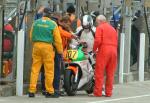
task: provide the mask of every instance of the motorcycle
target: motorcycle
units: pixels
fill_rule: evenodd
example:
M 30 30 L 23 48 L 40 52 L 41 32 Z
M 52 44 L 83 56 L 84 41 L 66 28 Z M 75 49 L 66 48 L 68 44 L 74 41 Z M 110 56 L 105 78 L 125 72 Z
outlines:
M 86 51 L 87 45 L 85 42 L 79 42 L 79 40 L 72 40 L 71 45 L 70 43 L 69 48 L 66 52 L 64 58 L 65 58 L 65 62 L 64 79 L 64 88 L 68 96 L 72 96 L 76 95 L 77 91 L 82 90 L 84 90 L 89 94 L 93 93 L 94 83 L 94 66 L 95 64 L 94 53 L 92 52 L 87 53 Z

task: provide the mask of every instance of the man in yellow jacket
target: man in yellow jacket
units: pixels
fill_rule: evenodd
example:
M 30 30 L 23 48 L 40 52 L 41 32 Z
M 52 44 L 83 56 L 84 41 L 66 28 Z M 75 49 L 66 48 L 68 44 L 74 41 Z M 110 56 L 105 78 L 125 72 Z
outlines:
M 33 24 L 32 28 L 31 29 L 31 39 L 33 43 L 33 48 L 32 55 L 33 61 L 31 71 L 30 83 L 29 88 L 29 97 L 35 97 L 36 88 L 38 77 L 41 67 L 42 64 L 44 64 L 45 74 L 45 85 L 47 93 L 46 92 L 46 97 L 55 97 L 54 92 L 53 84 L 54 74 L 54 61 L 55 51 L 53 46 L 55 46 L 56 49 L 59 54 L 62 54 L 63 52 L 62 42 L 58 27 L 56 23 L 49 18 L 50 16 L 51 11 L 49 8 L 45 8 L 44 10 L 43 17 L 40 19 L 36 20 Z

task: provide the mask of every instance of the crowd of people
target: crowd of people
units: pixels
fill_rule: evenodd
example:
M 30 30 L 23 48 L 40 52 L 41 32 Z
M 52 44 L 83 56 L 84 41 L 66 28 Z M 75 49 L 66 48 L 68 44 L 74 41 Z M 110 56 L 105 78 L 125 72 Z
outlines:
M 29 91 L 29 97 L 35 97 L 37 83 L 39 75 L 41 71 L 41 76 L 42 92 L 45 97 L 50 98 L 58 98 L 60 95 L 60 82 L 61 68 L 60 64 L 63 59 L 63 52 L 67 49 L 71 39 L 74 39 L 79 38 L 82 43 L 83 41 L 87 43 L 87 52 L 91 52 L 92 51 L 96 54 L 95 79 L 95 85 L 93 94 L 97 97 L 101 97 L 102 95 L 102 90 L 104 82 L 104 72 L 106 71 L 105 94 L 106 97 L 111 97 L 112 95 L 114 76 L 117 63 L 117 40 L 118 42 L 117 32 L 107 21 L 106 17 L 103 15 L 94 15 L 94 22 L 91 15 L 85 15 L 81 18 L 83 19 L 78 19 L 75 14 L 75 8 L 72 6 L 68 7 L 65 14 L 62 15 L 52 12 L 51 9 L 43 6 L 40 6 L 35 16 L 35 20 L 32 25 L 30 34 L 30 38 L 33 43 L 32 58 L 32 63 L 30 80 Z M 98 25 L 93 25 L 96 23 Z

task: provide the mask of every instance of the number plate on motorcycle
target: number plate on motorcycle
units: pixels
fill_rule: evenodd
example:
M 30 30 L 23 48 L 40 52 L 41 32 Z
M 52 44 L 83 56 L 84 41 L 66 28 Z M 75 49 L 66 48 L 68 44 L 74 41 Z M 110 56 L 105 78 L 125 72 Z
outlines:
M 76 50 L 67 50 L 66 58 L 71 59 L 77 59 L 78 53 L 78 51 Z

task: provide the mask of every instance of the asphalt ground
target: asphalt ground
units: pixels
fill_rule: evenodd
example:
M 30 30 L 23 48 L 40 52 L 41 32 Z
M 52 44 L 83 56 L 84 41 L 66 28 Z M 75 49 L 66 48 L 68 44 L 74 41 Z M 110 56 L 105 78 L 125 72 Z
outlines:
M 36 97 L 34 98 L 28 98 L 27 94 L 21 97 L 16 96 L 8 97 L 0 97 L 0 103 L 150 103 L 150 81 L 145 81 L 143 82 L 134 82 L 126 84 L 120 84 L 114 85 L 114 92 L 112 97 L 93 97 L 91 94 L 90 96 L 88 95 L 83 91 L 79 91 L 76 96 L 62 96 L 58 98 L 46 98 L 40 94 L 36 94 Z

